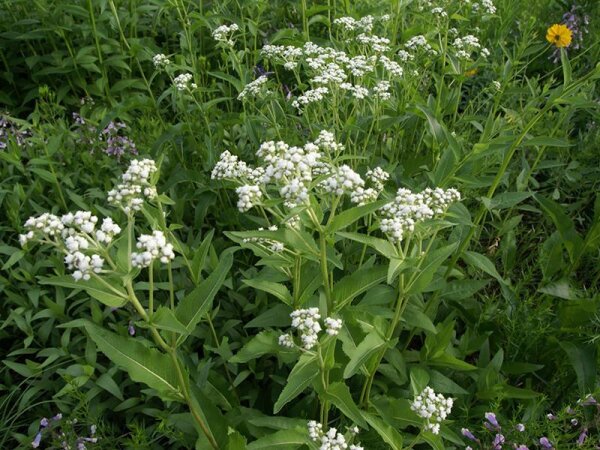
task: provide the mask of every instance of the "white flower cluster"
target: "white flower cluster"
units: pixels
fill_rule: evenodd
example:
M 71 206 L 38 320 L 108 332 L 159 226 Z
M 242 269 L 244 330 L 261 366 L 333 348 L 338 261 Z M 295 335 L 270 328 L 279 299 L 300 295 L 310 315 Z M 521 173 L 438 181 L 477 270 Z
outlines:
M 271 239 L 263 238 L 245 238 L 242 242 L 249 243 L 255 243 L 269 248 L 273 252 L 278 253 L 283 251 L 285 247 L 283 243 Z M 268 231 L 277 231 L 278 229 L 277 225 L 273 225 L 268 227 Z M 260 227 L 257 231 L 265 231 L 264 227 Z
M 341 330 L 343 323 L 341 319 L 337 319 L 329 317 L 325 319 L 325 325 L 326 333 L 331 336 L 335 336 L 338 335 L 340 330 Z
M 368 180 L 374 186 L 366 188 L 364 180 L 347 165 L 336 167 L 329 162 L 334 157 L 344 148 L 342 144 L 336 142 L 333 134 L 327 131 L 321 131 L 317 139 L 302 146 L 291 146 L 281 141 L 276 142 L 272 141 L 264 142 L 257 151 L 257 157 L 265 162 L 263 166 L 251 167 L 227 151 L 223 152 L 211 175 L 212 179 L 234 181 L 241 185 L 236 191 L 239 197 L 238 207 L 241 212 L 245 212 L 260 202 L 264 194 L 270 191 L 267 185 L 271 184 L 276 187 L 287 208 L 293 208 L 308 203 L 310 191 L 316 186 L 322 190 L 339 196 L 345 194 L 349 195 L 352 202 L 361 205 L 376 200 L 383 188 L 383 184 L 389 175 L 379 168 L 374 172 L 369 172 Z M 316 177 L 327 177 L 318 183 L 314 182 Z
M 329 89 L 326 87 L 319 87 L 304 92 L 304 94 L 300 96 L 292 102 L 292 106 L 300 110 L 302 107 L 312 103 L 321 102 L 329 92 Z
M 405 48 L 416 52 L 421 51 L 425 53 L 433 56 L 437 55 L 437 51 L 433 49 L 429 43 L 428 43 L 426 38 L 422 35 L 418 35 L 409 39 L 404 45 Z
M 455 202 L 460 200 L 460 193 L 454 189 L 445 190 L 440 188 L 432 189 L 428 188 L 420 193 L 414 193 L 408 189 L 399 188 L 394 201 L 382 207 L 379 211 L 383 217 L 380 222 L 380 228 L 388 237 L 393 242 L 397 243 L 401 241 L 406 233 L 414 231 L 416 223 L 432 218 L 436 215 L 443 214 L 451 203 Z
M 453 398 L 446 398 L 440 394 L 436 394 L 430 387 L 426 387 L 411 403 L 411 409 L 422 418 L 426 419 L 426 423 L 425 428 L 435 434 L 439 434 L 440 428 L 440 423 L 447 418 L 450 413 L 453 406 Z
M 157 54 L 153 56 L 152 60 L 155 67 L 156 68 L 160 70 L 166 68 L 169 64 L 170 66 L 171 62 L 167 56 L 163 54 Z
M 474 1 L 472 4 L 472 8 L 473 12 L 477 13 L 481 11 L 482 11 L 486 14 L 495 14 L 497 9 L 496 8 L 493 2 L 493 0 L 482 0 L 478 1 Z
M 283 65 L 286 70 L 294 70 L 298 65 L 300 60 L 303 55 L 302 49 L 294 46 L 287 46 L 265 45 L 261 50 L 261 55 L 267 58 L 276 60 Z
M 238 195 L 238 201 L 237 206 L 240 212 L 245 212 L 247 211 L 259 203 L 262 197 L 262 193 L 259 186 L 255 185 L 244 185 L 237 188 L 236 192 Z
M 149 159 L 132 160 L 127 170 L 122 176 L 121 183 L 107 193 L 108 201 L 122 208 L 127 215 L 140 210 L 145 198 L 153 199 L 156 195 L 156 188 L 153 186 L 151 178 L 157 169 L 155 162 Z
M 28 232 L 19 236 L 20 244 L 24 245 L 32 239 L 44 240 L 50 238 L 52 243 L 66 254 L 64 261 L 76 281 L 90 279 L 92 273 L 101 273 L 104 261 L 97 253 L 87 255 L 83 252 L 90 250 L 98 251 L 103 244 L 109 244 L 112 240 L 122 229 L 109 218 L 105 218 L 99 231 L 94 229 L 99 219 L 88 211 L 78 211 L 66 214 L 61 217 L 51 214 L 45 213 L 37 217 L 30 217 L 24 225 Z
M 276 64 L 283 64 L 286 69 L 295 69 L 300 65 L 307 65 L 306 70 L 299 73 L 306 75 L 309 88 L 292 100 L 292 106 L 298 109 L 300 113 L 310 104 L 323 102 L 328 96 L 338 93 L 338 89 L 347 92 L 350 97 L 361 100 L 368 100 L 372 94 L 380 98 L 389 98 L 391 94 L 383 92 L 379 82 L 402 76 L 404 71 L 401 65 L 394 60 L 395 56 L 390 53 L 390 39 L 372 34 L 374 18 L 369 15 L 360 19 L 344 17 L 335 20 L 336 25 L 346 32 L 354 31 L 358 33 L 344 41 L 349 44 L 360 44 L 358 48 L 354 45 L 349 45 L 349 52 L 330 47 L 322 47 L 311 42 L 307 42 L 301 47 L 266 45 L 261 54 L 268 60 Z M 365 76 L 372 73 L 370 77 Z
M 216 41 L 224 44 L 231 47 L 235 44 L 234 40 L 232 38 L 233 33 L 239 30 L 239 26 L 234 23 L 230 25 L 222 25 L 218 27 L 212 32 L 212 36 Z
M 374 187 L 380 191 L 384 189 L 385 182 L 389 179 L 390 175 L 389 173 L 385 171 L 380 167 L 376 167 L 376 168 L 368 170 L 366 174 L 366 178 L 372 183 L 373 183 Z
M 136 246 L 142 252 L 132 252 L 131 257 L 131 262 L 133 267 L 148 267 L 155 259 L 159 259 L 161 263 L 165 264 L 173 260 L 175 256 L 172 244 L 168 243 L 167 242 L 163 232 L 158 230 L 149 235 L 141 235 L 138 239 Z
M 369 46 L 373 51 L 377 53 L 381 53 L 386 52 L 390 50 L 390 41 L 388 38 L 372 35 L 362 33 L 356 37 L 357 42 Z
M 340 28 L 345 31 L 361 31 L 366 33 L 370 33 L 372 31 L 375 19 L 372 15 L 367 15 L 357 20 L 351 17 L 341 17 L 334 20 L 334 24 Z
M 266 75 L 262 75 L 253 81 L 247 84 L 239 94 L 237 98 L 239 100 L 243 100 L 249 97 L 258 97 L 264 90 L 265 85 L 268 81 L 268 77 Z
M 192 74 L 185 73 L 179 75 L 175 77 L 173 81 L 174 85 L 178 91 L 185 91 L 197 88 L 197 84 L 192 82 L 193 78 Z
M 313 307 L 306 309 L 299 309 L 294 311 L 289 315 L 292 319 L 291 327 L 298 331 L 302 348 L 309 350 L 313 348 L 318 342 L 319 333 L 322 329 L 321 325 L 319 321 L 321 317 L 318 308 Z M 328 317 L 324 320 L 325 328 L 325 332 L 330 336 L 335 336 L 339 334 L 343 324 L 342 320 L 330 317 Z M 295 344 L 293 336 L 290 332 L 279 336 L 279 344 L 285 347 L 294 348 Z
M 432 14 L 441 18 L 447 18 L 448 16 L 447 12 L 441 7 L 436 7 L 430 10 Z
M 387 81 L 380 81 L 375 87 L 373 90 L 376 97 L 383 100 L 387 100 L 391 98 L 391 93 L 389 92 L 390 88 L 390 83 Z
M 460 59 L 466 60 L 470 59 L 473 52 L 479 51 L 480 55 L 485 58 L 489 56 L 490 52 L 486 47 L 482 48 L 478 38 L 472 35 L 467 35 L 463 37 L 458 37 L 454 40 L 453 45 L 456 52 L 456 56 Z
M 364 450 L 363 446 L 348 443 L 346 437 L 335 428 L 331 428 L 324 434 L 322 424 L 312 420 L 307 423 L 309 438 L 319 446 L 319 450 L 342 450 L 346 449 L 351 450 Z M 350 435 L 353 436 L 358 433 L 358 428 L 353 426 L 350 430 Z
M 104 262 L 104 259 L 95 253 L 90 257 L 76 250 L 75 252 L 67 254 L 64 259 L 65 263 L 69 269 L 73 271 L 72 276 L 77 281 L 84 279 L 86 281 L 90 279 L 92 273 L 101 273 Z
M 313 307 L 313 308 L 294 310 L 290 315 L 292 322 L 291 327 L 299 331 L 302 343 L 302 347 L 307 350 L 309 350 L 315 346 L 318 340 L 318 334 L 321 330 L 321 326 L 319 320 L 321 317 L 318 308 Z

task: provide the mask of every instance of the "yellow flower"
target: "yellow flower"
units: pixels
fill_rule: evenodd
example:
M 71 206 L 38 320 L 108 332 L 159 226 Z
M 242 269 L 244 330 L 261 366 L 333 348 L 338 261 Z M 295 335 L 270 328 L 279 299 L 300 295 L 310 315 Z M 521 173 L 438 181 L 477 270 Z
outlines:
M 551 44 L 559 48 L 567 47 L 571 44 L 572 38 L 572 33 L 570 29 L 565 25 L 561 24 L 555 24 L 548 28 L 546 36 L 547 41 Z
M 468 70 L 463 74 L 468 77 L 472 77 L 476 75 L 478 73 L 478 69 L 477 68 L 473 68 L 473 69 Z

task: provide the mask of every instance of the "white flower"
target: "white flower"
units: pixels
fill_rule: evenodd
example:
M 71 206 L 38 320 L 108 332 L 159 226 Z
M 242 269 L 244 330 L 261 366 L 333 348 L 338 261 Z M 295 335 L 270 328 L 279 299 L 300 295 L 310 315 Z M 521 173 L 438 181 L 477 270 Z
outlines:
M 368 170 L 366 174 L 366 178 L 374 185 L 377 190 L 382 191 L 384 187 L 385 182 L 389 179 L 390 175 L 389 173 L 385 171 L 380 167 L 376 167 L 376 168 Z
M 175 256 L 172 244 L 168 243 L 162 231 L 155 230 L 151 235 L 141 235 L 138 239 L 136 246 L 142 252 L 133 252 L 131 256 L 132 267 L 147 267 L 156 259 L 158 259 L 165 264 L 173 260 Z
M 226 25 L 222 25 L 213 30 L 212 35 L 213 39 L 228 46 L 233 46 L 235 43 L 233 39 L 232 40 L 232 35 L 234 32 L 239 30 L 239 26 L 235 23 L 228 26 Z
M 99 255 L 88 256 L 76 250 L 75 252 L 67 254 L 64 259 L 65 263 L 69 269 L 73 271 L 72 276 L 77 281 L 82 280 L 86 281 L 90 279 L 92 273 L 99 273 L 101 272 L 104 261 Z
M 431 10 L 431 12 L 432 14 L 438 16 L 442 18 L 446 18 L 448 15 L 444 9 L 440 7 L 436 7 Z
M 220 155 L 220 159 L 214 167 L 211 173 L 211 179 L 216 180 L 229 179 L 233 180 L 238 179 L 247 175 L 248 168 L 245 162 L 239 160 L 237 156 L 233 155 L 227 150 Z
M 167 56 L 163 54 L 155 54 L 152 59 L 154 66 L 158 69 L 163 69 L 166 67 L 171 64 L 171 62 Z
M 312 420 L 310 421 L 309 421 L 307 425 L 310 439 L 315 442 L 321 439 L 321 437 L 323 434 L 322 428 L 322 424 L 316 422 L 316 421 Z
M 326 87 L 319 87 L 314 89 L 306 91 L 300 96 L 292 102 L 292 106 L 300 110 L 304 106 L 313 103 L 321 101 L 325 98 L 325 95 L 329 93 L 329 89 Z
M 127 170 L 121 177 L 122 182 L 113 189 L 108 192 L 108 201 L 113 204 L 122 208 L 126 214 L 140 210 L 145 198 L 153 198 L 157 195 L 155 188 L 152 184 L 151 177 L 157 170 L 155 162 L 149 159 L 143 159 L 141 160 L 132 160 Z
M 325 191 L 339 196 L 345 193 L 350 193 L 350 195 L 360 187 L 360 188 L 364 187 L 364 180 L 347 165 L 343 165 L 338 168 L 336 173 L 319 184 Z
M 238 96 L 238 100 L 242 100 L 248 97 L 256 97 L 260 95 L 263 91 L 265 85 L 268 81 L 268 77 L 265 75 L 261 75 L 256 79 L 245 86 Z
M 451 411 L 453 404 L 453 399 L 444 397 L 440 394 L 436 394 L 430 387 L 426 387 L 419 395 L 417 395 L 411 404 L 411 409 L 418 415 L 426 420 L 425 428 L 435 434 L 439 434 L 440 428 L 440 423 L 447 418 Z
M 320 316 L 318 308 L 311 308 L 307 309 L 301 309 L 293 311 L 290 315 L 292 322 L 291 326 L 300 332 L 300 338 L 304 349 L 309 350 L 318 342 L 318 334 L 321 330 L 321 327 L 319 323 Z
M 325 325 L 326 333 L 332 336 L 338 335 L 342 327 L 342 320 L 340 319 L 336 319 L 329 317 L 325 319 Z
M 259 186 L 255 185 L 244 185 L 237 188 L 236 192 L 238 195 L 238 201 L 237 206 L 240 212 L 246 212 L 254 206 L 259 203 L 262 197 L 262 193 Z
M 390 83 L 387 81 L 380 81 L 374 88 L 373 90 L 375 94 L 376 97 L 383 100 L 387 100 L 391 98 L 391 94 L 389 91 L 390 87 Z
M 388 237 L 392 242 L 397 243 L 401 241 L 405 233 L 414 231 L 415 223 L 423 221 L 432 218 L 436 215 L 443 214 L 447 209 L 451 203 L 460 200 L 460 194 L 457 190 L 453 189 L 444 190 L 439 188 L 433 189 L 427 188 L 422 192 L 417 194 L 405 188 L 399 188 L 394 201 L 382 207 L 379 211 L 383 217 L 380 222 L 380 228 Z
M 279 344 L 280 345 L 287 348 L 294 348 L 295 346 L 295 342 L 294 344 L 293 337 L 289 334 L 288 333 L 280 335 L 278 340 Z
M 409 39 L 404 45 L 406 49 L 417 51 L 422 51 L 428 54 L 433 55 L 437 55 L 437 51 L 434 50 L 423 35 L 418 35 Z
M 101 229 L 96 231 L 96 238 L 100 243 L 109 244 L 113 240 L 114 236 L 121 232 L 121 228 L 116 224 L 115 224 L 111 218 L 104 218 L 101 227 Z
M 191 83 L 193 78 L 193 76 L 192 75 L 188 73 L 184 73 L 177 76 L 173 81 L 175 86 L 178 91 L 185 91 L 195 87 L 194 83 Z

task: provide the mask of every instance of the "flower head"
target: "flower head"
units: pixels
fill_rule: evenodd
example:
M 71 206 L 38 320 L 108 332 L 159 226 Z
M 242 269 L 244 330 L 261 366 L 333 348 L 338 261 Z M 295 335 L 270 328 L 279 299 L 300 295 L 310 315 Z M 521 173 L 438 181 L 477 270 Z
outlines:
M 555 24 L 548 28 L 546 36 L 546 40 L 551 44 L 559 48 L 567 47 L 571 44 L 572 38 L 572 32 L 566 25 L 560 24 Z

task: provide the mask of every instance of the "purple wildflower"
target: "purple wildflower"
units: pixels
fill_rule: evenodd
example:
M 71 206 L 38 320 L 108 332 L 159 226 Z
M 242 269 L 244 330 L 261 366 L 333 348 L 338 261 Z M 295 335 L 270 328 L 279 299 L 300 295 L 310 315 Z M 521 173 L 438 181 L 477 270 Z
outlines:
M 553 449 L 553 445 L 552 444 L 547 437 L 543 436 L 545 437 L 540 438 L 539 441 L 540 444 L 543 448 L 548 449 Z
M 8 143 L 11 141 L 15 142 L 18 146 L 22 146 L 24 143 L 26 138 L 30 136 L 30 133 L 26 131 L 20 131 L 17 127 L 14 122 L 9 119 L 1 114 L 0 115 L 0 151 L 8 147 Z
M 63 416 L 62 417 L 62 413 L 59 413 L 57 414 L 50 419 L 53 421 L 57 421 L 61 420 Z
M 505 437 L 501 434 L 496 434 L 496 435 L 492 443 L 493 447 L 494 450 L 498 450 L 502 449 L 502 444 L 506 443 L 505 442 Z
M 41 431 L 39 431 L 36 435 L 34 439 L 31 444 L 33 448 L 37 448 L 40 446 L 42 435 Z
M 501 428 L 497 420 L 496 415 L 492 412 L 486 412 L 485 415 L 485 419 L 497 430 Z
M 552 420 L 551 421 L 556 419 L 556 416 L 551 413 L 548 413 L 547 416 L 546 416 L 548 420 Z
M 527 446 L 525 445 L 520 445 L 515 449 L 518 450 L 529 450 Z
M 136 155 L 138 154 L 137 148 L 134 142 L 126 136 L 120 135 L 120 131 L 126 128 L 125 124 L 121 122 L 116 122 L 110 121 L 101 133 L 101 139 L 106 141 L 106 148 L 103 150 L 107 155 L 116 156 L 118 160 L 126 152 Z
M 47 427 L 49 423 L 48 419 L 44 417 L 40 421 L 40 426 L 41 428 L 45 428 Z
M 135 325 L 134 327 L 133 322 L 129 322 L 128 329 L 128 333 L 129 331 L 130 336 L 134 336 L 136 332 Z
M 525 428 L 524 424 L 520 423 L 516 425 L 516 427 L 517 431 L 522 432 L 526 431 L 525 430 Z
M 584 443 L 587 437 L 588 430 L 589 429 L 585 428 L 584 429 L 579 436 L 577 440 L 577 444 L 578 446 L 582 446 Z
M 469 439 L 473 441 L 477 441 L 477 439 L 468 428 L 462 428 L 461 431 L 462 435 Z

